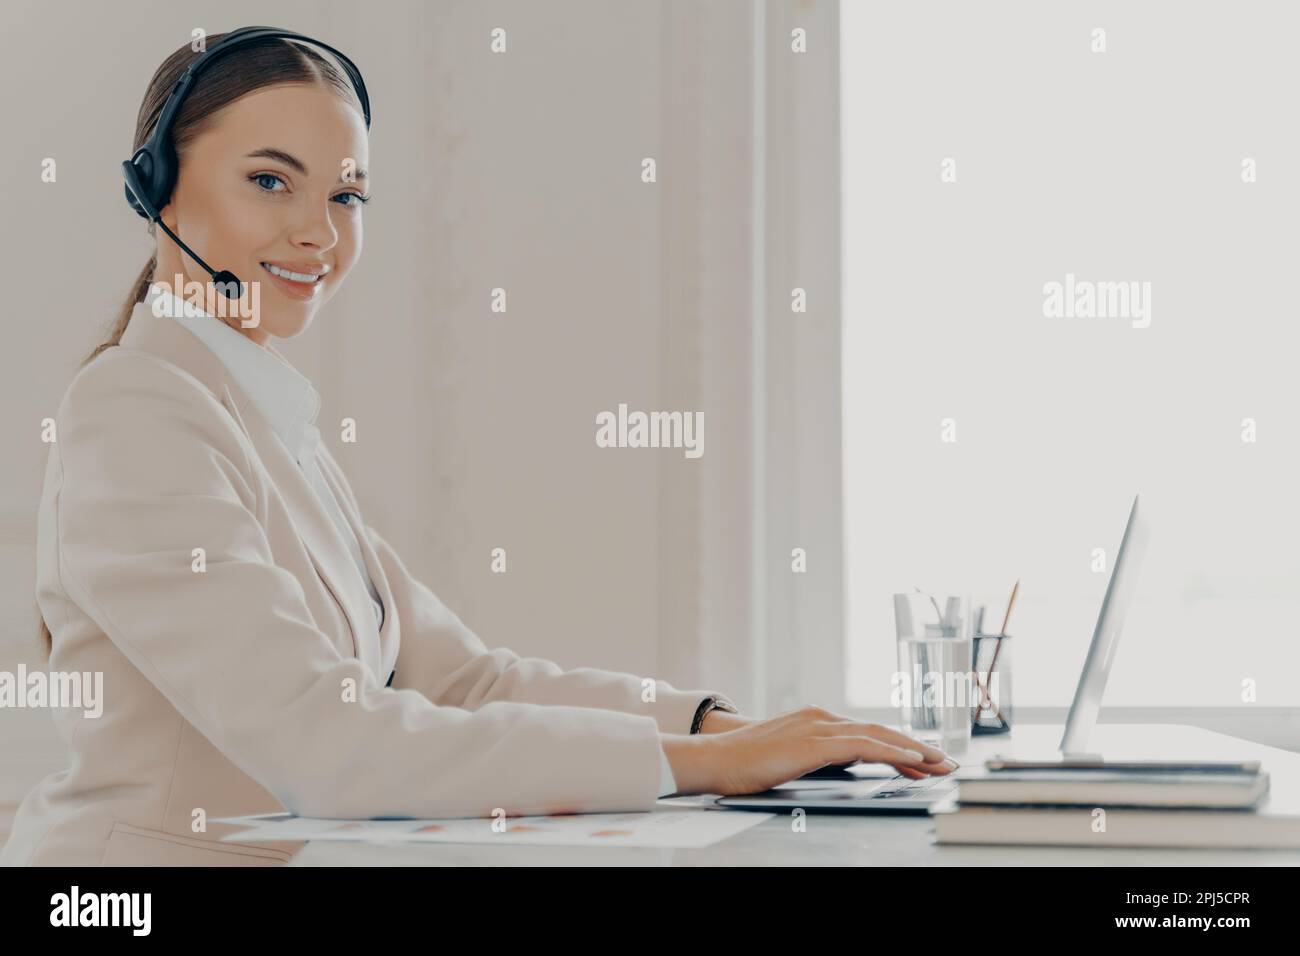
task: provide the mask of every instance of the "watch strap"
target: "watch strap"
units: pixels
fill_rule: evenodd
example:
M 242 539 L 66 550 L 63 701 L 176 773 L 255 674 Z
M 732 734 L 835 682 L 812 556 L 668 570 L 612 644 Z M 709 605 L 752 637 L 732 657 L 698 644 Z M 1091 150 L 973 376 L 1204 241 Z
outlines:
M 708 713 L 715 709 L 730 713 L 738 713 L 738 708 L 728 699 L 722 695 L 710 695 L 701 702 L 695 713 L 690 730 L 690 734 L 698 734 L 704 719 Z

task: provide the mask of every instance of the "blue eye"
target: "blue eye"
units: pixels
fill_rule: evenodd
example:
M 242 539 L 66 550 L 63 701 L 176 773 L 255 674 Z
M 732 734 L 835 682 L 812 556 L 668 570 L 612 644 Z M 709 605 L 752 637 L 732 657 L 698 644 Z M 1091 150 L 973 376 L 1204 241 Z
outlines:
M 250 181 L 259 182 L 257 181 L 268 179 L 274 180 L 283 184 L 284 181 L 277 175 L 269 173 L 258 173 L 250 177 Z M 264 191 L 271 192 L 278 192 L 279 190 L 264 188 Z
M 261 191 L 272 193 L 283 193 L 288 189 L 275 189 L 263 185 L 263 181 L 270 180 L 285 186 L 283 178 L 276 174 L 263 172 L 251 175 L 248 181 L 256 183 Z M 331 198 L 337 203 L 349 208 L 365 204 L 370 201 L 370 195 L 350 191 Z M 340 201 L 341 197 L 349 197 L 357 202 Z
M 366 204 L 370 201 L 371 196 L 353 192 L 347 192 L 333 198 L 336 200 L 349 197 L 358 201 L 351 203 L 344 202 L 339 204 L 349 207 L 353 207 Z

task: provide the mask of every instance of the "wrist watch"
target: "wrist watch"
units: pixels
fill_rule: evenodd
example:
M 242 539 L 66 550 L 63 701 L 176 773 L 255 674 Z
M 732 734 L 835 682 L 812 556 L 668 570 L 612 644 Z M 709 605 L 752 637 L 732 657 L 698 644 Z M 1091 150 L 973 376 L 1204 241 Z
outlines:
M 734 714 L 738 712 L 738 708 L 728 699 L 724 696 L 719 694 L 706 697 L 697 708 L 690 730 L 690 734 L 698 734 L 705 716 L 710 712 L 715 709 Z

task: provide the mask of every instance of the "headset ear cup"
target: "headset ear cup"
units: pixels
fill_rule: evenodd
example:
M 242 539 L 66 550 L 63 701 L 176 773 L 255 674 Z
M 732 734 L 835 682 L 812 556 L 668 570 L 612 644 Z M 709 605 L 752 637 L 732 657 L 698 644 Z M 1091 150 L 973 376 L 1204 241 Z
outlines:
M 129 162 L 135 174 L 137 182 L 144 199 L 156 210 L 160 211 L 169 199 L 172 186 L 170 171 L 173 165 L 165 158 L 161 158 L 149 144 L 137 150 Z M 148 208 L 137 199 L 129 185 L 124 187 L 129 204 L 141 217 L 152 220 L 152 216 Z
M 150 182 L 153 165 L 148 153 L 147 147 L 142 147 L 122 166 L 127 180 L 124 189 L 129 205 L 142 217 L 152 221 L 152 216 L 137 194 L 147 202 L 151 193 Z
M 140 217 L 148 219 L 148 215 L 136 199 L 130 187 L 124 184 L 124 193 L 129 205 Z
M 141 217 L 151 219 L 149 214 L 136 196 L 136 190 L 144 194 L 143 180 L 142 179 L 135 155 L 123 165 L 124 177 L 125 177 L 124 192 L 129 205 Z
M 162 148 L 151 150 L 149 156 L 151 168 L 148 188 L 150 200 L 160 216 L 163 208 L 169 203 L 174 185 L 176 168 L 172 151 L 168 145 Z

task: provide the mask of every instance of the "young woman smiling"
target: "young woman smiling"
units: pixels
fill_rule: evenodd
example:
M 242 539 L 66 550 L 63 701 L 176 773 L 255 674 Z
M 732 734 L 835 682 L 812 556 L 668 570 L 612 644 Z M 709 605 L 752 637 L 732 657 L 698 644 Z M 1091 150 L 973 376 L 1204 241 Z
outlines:
M 109 337 L 80 368 L 59 405 L 38 518 L 37 597 L 52 670 L 103 672 L 105 701 L 99 720 L 56 710 L 55 720 L 72 753 L 70 767 L 41 781 L 20 805 L 3 863 L 279 865 L 301 845 L 219 841 L 233 829 L 210 821 L 224 816 L 281 811 L 332 818 L 461 816 L 648 809 L 661 794 L 755 792 L 831 763 L 884 762 L 913 777 L 951 771 L 943 753 L 897 733 L 808 706 L 764 721 L 735 713 L 723 695 L 591 668 L 564 670 L 547 661 L 487 647 L 420 581 L 365 519 L 346 478 L 314 426 L 320 396 L 273 344 L 303 333 L 342 286 L 361 254 L 370 165 L 367 117 L 352 81 L 309 43 L 280 36 L 241 41 L 196 75 L 169 133 L 180 166 L 173 190 L 157 204 L 163 230 Z M 260 294 L 255 323 L 213 314 L 183 296 L 174 279 L 210 287 L 209 275 L 171 236 Z M 152 78 L 139 113 L 134 147 L 145 144 L 190 62 L 220 49 L 217 34 L 202 55 L 186 45 L 167 58 Z

